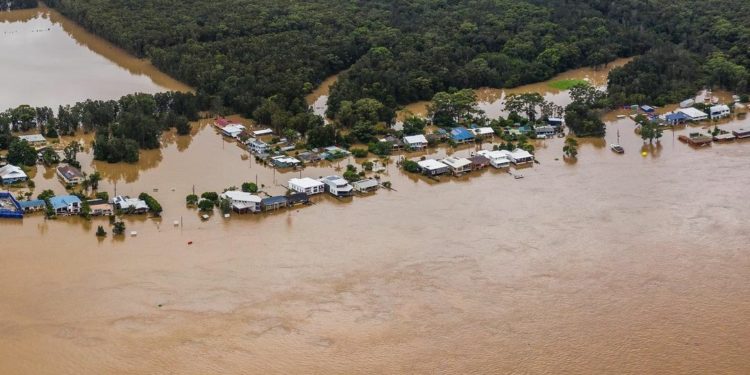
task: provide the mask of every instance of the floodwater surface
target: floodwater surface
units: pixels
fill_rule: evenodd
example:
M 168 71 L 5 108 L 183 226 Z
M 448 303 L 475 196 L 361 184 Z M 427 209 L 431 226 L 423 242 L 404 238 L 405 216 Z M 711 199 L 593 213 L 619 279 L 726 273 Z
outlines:
M 72 104 L 88 99 L 118 99 L 124 95 L 136 92 L 154 93 L 164 91 L 189 91 L 191 88 L 159 71 L 146 60 L 136 58 L 102 39 L 90 33 L 50 8 L 37 9 L 0 12 L 0 49 L 2 56 L 0 74 L 0 110 L 24 104 L 35 106 L 47 106 L 57 109 L 58 105 Z
M 96 239 L 94 232 L 99 224 L 109 229 L 106 219 L 62 218 L 48 221 L 36 214 L 19 221 L 0 221 L 0 374 L 204 374 L 209 373 L 256 374 L 444 373 L 449 374 L 750 374 L 750 253 L 747 227 L 750 142 L 735 142 L 694 149 L 675 140 L 679 134 L 702 130 L 699 126 L 667 131 L 659 145 L 643 145 L 631 119 L 609 119 L 606 140 L 581 140 L 578 161 L 564 161 L 561 138 L 536 141 L 538 165 L 511 171 L 523 179 L 492 169 L 460 178 L 432 180 L 400 172 L 392 162 L 381 176 L 396 189 L 342 201 L 319 195 L 312 206 L 269 214 L 199 219 L 197 212 L 184 206 L 187 193 L 218 190 L 255 180 L 269 193 L 282 194 L 288 178 L 338 173 L 355 158 L 284 173 L 259 164 L 234 143 L 224 140 L 204 121 L 194 126 L 192 136 L 165 135 L 162 149 L 144 152 L 140 163 L 113 165 L 92 161 L 89 149 L 78 156 L 85 172 L 100 171 L 104 178 L 100 190 L 135 195 L 145 190 L 162 202 L 164 218 L 126 217 L 127 231 L 137 231 L 137 237 Z M 38 166 L 35 189 L 64 190 L 51 171 Z M 470 155 L 478 146 L 430 149 L 428 155 Z M 620 156 L 607 148 L 619 135 L 626 152 Z M 721 125 L 727 129 L 750 125 L 746 117 Z M 415 158 L 422 154 L 394 155 Z

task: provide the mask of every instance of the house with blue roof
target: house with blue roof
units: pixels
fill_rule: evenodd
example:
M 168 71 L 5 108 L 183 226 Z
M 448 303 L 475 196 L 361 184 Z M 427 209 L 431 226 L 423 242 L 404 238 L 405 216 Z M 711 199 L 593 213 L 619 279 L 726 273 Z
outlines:
M 464 143 L 472 141 L 475 137 L 474 133 L 473 133 L 464 127 L 456 127 L 450 131 L 450 136 L 453 141 L 457 143 Z
M 683 124 L 690 120 L 690 117 L 685 114 L 686 113 L 679 112 L 676 112 L 672 113 L 666 114 L 664 118 L 667 125 L 676 125 Z
M 75 215 L 81 213 L 82 202 L 78 197 L 71 195 L 64 196 L 56 196 L 49 199 L 54 211 L 56 215 Z
M 29 201 L 20 201 L 19 204 L 21 208 L 24 212 L 31 212 L 44 210 L 46 208 L 46 204 L 45 201 L 41 200 L 31 200 Z

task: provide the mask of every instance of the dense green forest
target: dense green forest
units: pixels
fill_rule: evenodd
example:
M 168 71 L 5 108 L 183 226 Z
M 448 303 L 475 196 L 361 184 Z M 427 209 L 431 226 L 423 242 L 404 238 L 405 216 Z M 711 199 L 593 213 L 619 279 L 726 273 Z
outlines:
M 4 10 L 5 11 L 9 10 L 22 9 L 26 9 L 35 8 L 39 5 L 37 0 L 6 0 L 0 4 L 0 11 Z
M 331 92 L 328 114 L 340 124 L 355 129 L 355 134 L 372 135 L 376 121 L 391 121 L 398 106 L 412 101 L 430 99 L 437 93 L 482 86 L 507 87 L 543 80 L 565 70 L 587 65 L 602 65 L 619 56 L 642 55 L 611 74 L 610 102 L 615 105 L 636 102 L 658 104 L 680 100 L 704 85 L 747 92 L 750 61 L 750 0 L 465 0 L 366 0 L 356 1 L 326 0 L 51 0 L 47 3 L 92 31 L 139 56 L 150 58 L 157 67 L 197 88 L 198 98 L 213 109 L 235 111 L 278 129 L 292 128 L 304 134 L 320 125 L 320 120 L 309 111 L 303 96 L 328 75 L 344 70 Z

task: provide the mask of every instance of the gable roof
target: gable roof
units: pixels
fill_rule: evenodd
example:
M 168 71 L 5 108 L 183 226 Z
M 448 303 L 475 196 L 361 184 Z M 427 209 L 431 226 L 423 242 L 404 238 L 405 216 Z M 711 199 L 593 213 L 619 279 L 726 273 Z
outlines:
M 447 168 L 449 167 L 445 164 L 437 160 L 433 159 L 427 159 L 419 161 L 417 163 L 421 168 L 429 170 L 435 170 Z
M 419 135 L 404 136 L 404 141 L 408 144 L 424 143 L 428 143 L 428 142 L 425 136 L 421 134 L 417 134 Z
M 64 196 L 56 196 L 49 199 L 51 204 L 55 210 L 65 208 L 74 203 L 81 204 L 81 200 L 76 196 L 70 195 Z
M 457 168 L 462 168 L 471 165 L 471 161 L 469 159 L 463 158 L 447 157 L 440 161 L 454 169 Z
M 258 196 L 250 193 L 239 191 L 234 191 L 230 190 L 223 193 L 222 196 L 227 199 L 234 201 L 252 202 L 257 203 L 261 203 L 261 198 Z
M 9 164 L 0 168 L 0 178 L 5 179 L 26 178 L 27 176 L 25 172 L 19 167 Z
M 709 116 L 705 113 L 695 108 L 691 107 L 687 108 L 683 108 L 678 110 L 678 112 L 684 113 L 686 115 L 691 118 L 698 118 L 705 117 Z
M 311 188 L 325 185 L 321 182 L 316 180 L 309 177 L 305 177 L 303 178 L 293 178 L 289 180 L 289 185 L 293 185 L 292 184 L 296 185 L 305 189 L 307 188 Z
M 271 197 L 263 198 L 261 202 L 264 205 L 272 205 L 285 203 L 288 201 L 287 197 L 283 196 L 273 196 Z
M 463 127 L 458 127 L 451 130 L 450 134 L 453 139 L 457 141 L 462 141 L 472 139 L 474 138 L 474 134 L 467 129 Z
M 19 136 L 19 139 L 25 140 L 30 143 L 42 142 L 46 142 L 46 139 L 40 134 L 33 134 L 29 135 L 23 135 Z
M 62 165 L 57 167 L 57 170 L 65 179 L 70 180 L 77 178 L 82 178 L 84 177 L 81 171 L 76 168 L 69 165 Z

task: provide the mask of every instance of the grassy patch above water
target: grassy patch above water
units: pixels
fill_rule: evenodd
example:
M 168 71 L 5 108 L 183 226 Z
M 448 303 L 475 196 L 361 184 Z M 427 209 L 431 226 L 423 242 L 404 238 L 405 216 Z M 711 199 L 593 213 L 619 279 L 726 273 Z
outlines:
M 548 83 L 550 87 L 560 90 L 568 90 L 577 85 L 582 83 L 584 84 L 589 83 L 582 79 L 563 79 L 559 80 Z

